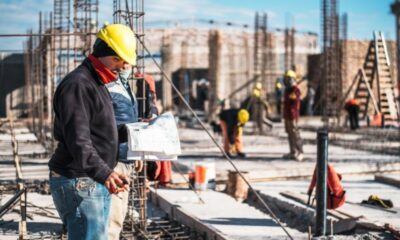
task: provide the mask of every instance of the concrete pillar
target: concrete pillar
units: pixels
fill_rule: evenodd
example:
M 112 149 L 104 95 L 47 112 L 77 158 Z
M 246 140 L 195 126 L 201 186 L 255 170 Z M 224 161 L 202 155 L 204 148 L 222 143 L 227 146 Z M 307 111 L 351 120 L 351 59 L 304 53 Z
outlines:
M 173 56 L 173 48 L 171 40 L 171 33 L 168 29 L 164 33 L 161 53 L 162 57 L 162 67 L 166 75 L 172 80 Z M 165 79 L 163 79 L 162 90 L 162 100 L 163 108 L 164 110 L 168 110 L 172 109 L 172 89 L 170 83 Z
M 209 100 L 210 118 L 215 120 L 218 109 L 218 104 L 220 100 L 223 96 L 222 93 L 223 89 L 221 85 L 223 84 L 221 71 L 223 34 L 220 30 L 210 30 L 209 35 L 209 80 L 210 84 L 209 91 Z
M 187 71 L 184 70 L 188 68 L 189 55 L 188 57 L 188 55 L 189 47 L 187 39 L 186 39 L 181 42 L 181 51 L 180 68 L 181 70 L 179 76 L 179 86 L 177 86 L 180 90 L 184 97 L 186 101 L 190 104 L 190 88 L 189 83 L 187 77 Z M 186 110 L 186 107 L 184 106 L 182 101 L 180 101 L 179 104 L 179 111 Z

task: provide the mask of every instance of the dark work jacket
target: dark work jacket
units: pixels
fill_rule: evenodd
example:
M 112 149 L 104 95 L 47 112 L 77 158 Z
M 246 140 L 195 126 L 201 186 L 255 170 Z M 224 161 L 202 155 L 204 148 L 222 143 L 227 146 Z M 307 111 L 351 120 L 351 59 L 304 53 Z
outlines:
M 238 125 L 238 115 L 239 109 L 227 109 L 229 110 L 224 110 L 219 114 L 220 120 L 225 121 L 227 126 L 228 139 L 229 139 L 230 144 L 233 144 L 235 141 L 235 136 L 236 136 L 235 132 Z
M 106 87 L 99 78 L 90 60 L 85 59 L 83 63 L 65 77 L 57 88 L 54 97 L 53 105 L 55 113 L 54 126 L 54 136 L 58 143 L 57 147 L 49 162 L 49 168 L 57 173 L 69 178 L 84 177 L 89 177 L 100 183 L 104 183 L 107 178 L 111 173 L 117 162 L 118 146 L 118 130 L 114 116 L 112 102 L 108 91 Z

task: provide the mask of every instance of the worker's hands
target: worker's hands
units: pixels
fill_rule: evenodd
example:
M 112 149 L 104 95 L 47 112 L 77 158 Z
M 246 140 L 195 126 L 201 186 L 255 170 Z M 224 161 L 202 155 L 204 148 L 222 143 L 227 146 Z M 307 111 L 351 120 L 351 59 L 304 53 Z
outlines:
M 147 118 L 143 118 L 139 121 L 144 122 L 149 122 L 153 119 Z
M 142 118 L 141 117 L 140 122 L 149 122 L 156 118 L 158 116 L 154 114 L 152 114 L 152 116 L 148 118 Z
M 143 169 L 143 161 L 138 161 L 140 160 L 136 161 L 135 162 L 135 172 L 141 172 Z
M 105 183 L 105 185 L 109 192 L 113 194 L 113 193 L 117 193 L 125 191 L 129 191 L 129 179 L 126 175 L 115 172 L 112 172 L 106 180 Z

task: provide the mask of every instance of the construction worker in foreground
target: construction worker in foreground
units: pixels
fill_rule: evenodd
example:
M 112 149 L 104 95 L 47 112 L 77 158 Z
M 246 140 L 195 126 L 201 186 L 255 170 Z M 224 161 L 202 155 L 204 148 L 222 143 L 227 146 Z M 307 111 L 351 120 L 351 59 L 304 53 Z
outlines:
M 128 80 L 132 79 L 132 66 L 128 64 L 125 64 L 124 68 L 119 72 L 117 80 L 106 84 L 106 86 L 111 95 L 115 118 L 117 125 L 138 122 L 138 103 L 135 95 L 131 89 Z M 129 192 L 125 191 L 111 195 L 108 238 L 110 240 L 119 240 L 123 225 L 128 209 Z M 134 161 L 128 160 L 127 154 L 128 152 L 128 143 L 119 143 L 118 163 L 114 170 L 127 176 L 134 176 L 143 169 L 143 161 Z
M 301 94 L 296 82 L 296 73 L 292 70 L 290 70 L 285 73 L 284 80 L 285 87 L 284 100 L 283 118 L 284 118 L 285 129 L 288 135 L 289 146 L 290 148 L 290 153 L 283 156 L 284 158 L 289 159 L 293 159 L 299 161 L 303 161 L 303 152 L 302 139 L 301 139 L 298 127 L 298 121 L 300 113 L 300 104 L 301 100 L 300 98 Z
M 50 174 L 50 188 L 54 203 L 62 222 L 66 225 L 68 233 L 68 239 L 89 239 L 106 240 L 108 235 L 108 224 L 110 204 L 110 193 L 128 191 L 129 177 L 113 170 L 117 163 L 119 142 L 127 142 L 126 126 L 116 124 L 111 98 L 105 85 L 116 80 L 118 72 L 123 68 L 125 64 L 136 65 L 136 52 L 135 35 L 129 27 L 119 24 L 113 24 L 104 27 L 98 33 L 93 49 L 93 53 L 86 58 L 83 63 L 65 77 L 58 86 L 55 93 L 53 105 L 55 113 L 54 128 L 54 135 L 59 144 L 49 162 Z
M 233 157 L 236 153 L 236 156 L 243 158 L 247 156 L 243 152 L 243 145 L 242 141 L 243 127 L 250 117 L 249 112 L 244 109 L 232 108 L 230 109 L 221 111 L 219 115 L 224 145 L 224 149 L 228 156 Z

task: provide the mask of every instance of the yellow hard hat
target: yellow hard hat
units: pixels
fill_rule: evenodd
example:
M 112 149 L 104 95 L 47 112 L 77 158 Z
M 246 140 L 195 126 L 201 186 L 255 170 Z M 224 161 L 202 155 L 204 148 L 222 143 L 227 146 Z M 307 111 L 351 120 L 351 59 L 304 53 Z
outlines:
M 259 96 L 260 98 L 261 93 L 259 89 L 255 88 L 254 90 L 253 88 L 252 95 L 253 96 L 258 98 Z
M 243 125 L 248 122 L 248 121 L 250 117 L 250 116 L 249 112 L 245 109 L 241 109 L 238 113 L 238 119 L 240 123 L 241 124 Z
M 262 88 L 262 84 L 259 82 L 257 82 L 255 86 L 256 89 L 261 90 Z
M 296 79 L 296 74 L 293 70 L 289 70 L 285 73 L 285 77 L 287 77 L 291 78 Z
M 128 26 L 121 24 L 112 24 L 104 26 L 98 33 L 96 37 L 102 40 L 122 59 L 126 62 L 132 65 L 136 65 L 136 41 L 134 33 Z
M 282 84 L 279 82 L 276 83 L 276 88 L 281 89 L 282 88 Z

